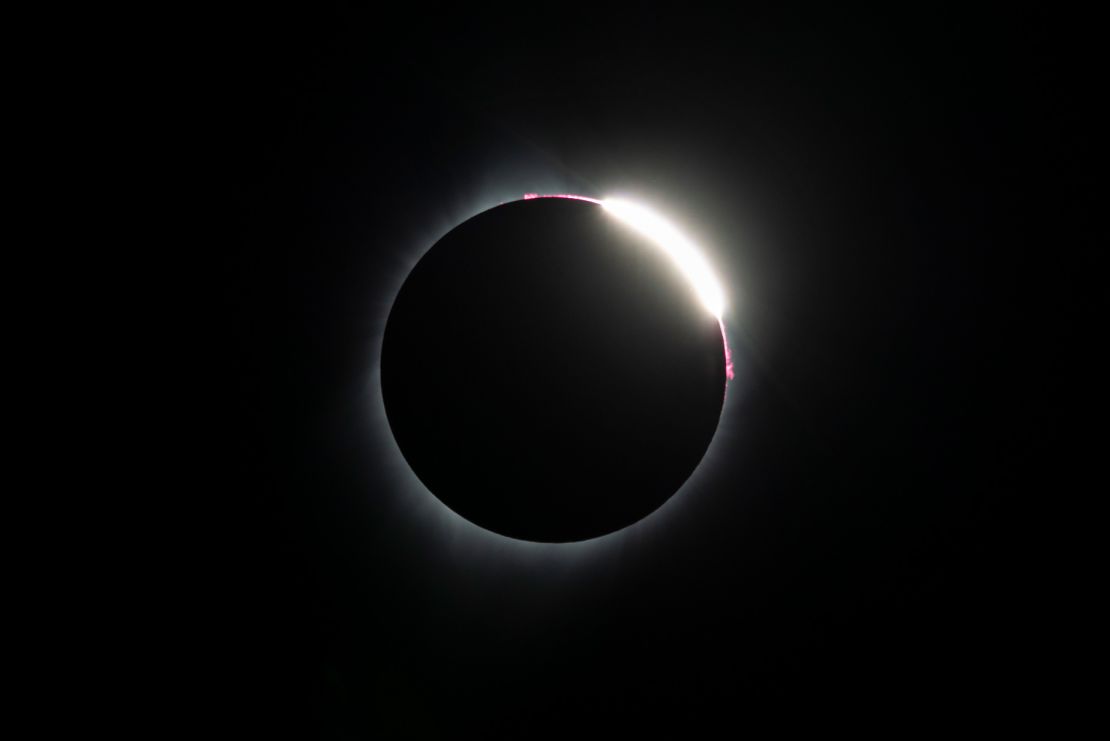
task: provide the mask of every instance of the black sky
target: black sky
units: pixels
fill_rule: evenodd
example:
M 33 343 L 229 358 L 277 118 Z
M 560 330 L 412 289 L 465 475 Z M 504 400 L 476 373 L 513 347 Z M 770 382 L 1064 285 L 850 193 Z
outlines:
M 284 729 L 300 739 L 472 735 L 519 736 L 536 729 L 696 727 L 720 720 L 731 734 L 774 707 L 787 722 L 827 713 L 872 720 L 889 710 L 901 726 L 937 718 L 1012 716 L 1039 692 L 1044 643 L 1036 628 L 1038 541 L 1023 527 L 1053 404 L 1037 387 L 1054 354 L 1060 327 L 1030 295 L 1062 295 L 1063 266 L 1078 249 L 1060 229 L 1090 202 L 1076 173 L 1087 145 L 1073 124 L 1071 73 L 1043 13 L 1011 7 L 997 13 L 934 9 L 881 14 L 626 9 L 612 15 L 581 6 L 540 4 L 497 15 L 432 11 L 407 19 L 341 6 L 313 14 L 257 15 L 224 28 L 208 126 L 219 135 L 212 198 L 228 222 L 211 255 L 226 285 L 230 417 L 217 436 L 229 462 L 211 494 L 227 555 L 211 601 L 219 647 L 211 681 L 227 691 L 227 722 L 247 735 Z M 715 454 L 697 491 L 664 522 L 597 555 L 532 555 L 451 535 L 407 498 L 382 451 L 381 421 L 369 412 L 383 319 L 401 278 L 434 239 L 478 209 L 533 190 L 603 195 L 615 191 L 643 197 L 693 227 L 735 301 L 730 323 L 737 370 Z

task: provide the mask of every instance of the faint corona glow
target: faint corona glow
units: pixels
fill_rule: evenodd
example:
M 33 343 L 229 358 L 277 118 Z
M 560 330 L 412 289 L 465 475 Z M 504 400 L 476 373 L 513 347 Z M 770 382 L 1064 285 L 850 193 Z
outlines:
M 373 469 L 392 493 L 388 501 L 399 516 L 400 532 L 424 549 L 430 546 L 444 567 L 487 571 L 500 567 L 506 558 L 551 569 L 563 579 L 580 572 L 588 573 L 599 559 L 622 558 L 628 551 L 648 548 L 659 539 L 674 513 L 688 506 L 684 492 L 703 489 L 709 473 L 725 456 L 732 425 L 723 406 L 720 424 L 701 462 L 674 494 L 653 513 L 617 531 L 582 541 L 563 543 L 546 543 L 523 540 L 489 531 L 462 517 L 443 504 L 411 470 L 390 431 L 381 388 L 380 369 L 381 344 L 391 308 L 403 283 L 422 254 L 455 226 L 473 215 L 520 198 L 520 190 L 511 187 L 489 191 L 472 198 L 449 203 L 433 213 L 432 228 L 413 235 L 414 247 L 399 260 L 400 269 L 392 276 L 393 285 L 383 293 L 394 297 L 380 304 L 373 371 L 368 379 L 370 426 L 382 452 Z M 543 194 L 531 192 L 523 194 L 524 201 L 539 198 L 564 198 L 595 203 L 616 214 L 605 201 L 569 193 Z M 733 360 L 728 344 L 721 300 L 718 304 L 721 313 L 714 312 L 722 331 L 727 379 L 733 379 Z M 564 188 L 567 183 L 549 182 L 552 192 Z M 726 394 L 726 406 L 737 403 Z

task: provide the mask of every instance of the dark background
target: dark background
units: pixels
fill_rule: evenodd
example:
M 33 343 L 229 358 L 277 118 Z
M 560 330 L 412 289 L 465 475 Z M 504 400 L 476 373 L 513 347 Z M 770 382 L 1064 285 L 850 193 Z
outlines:
M 836 717 L 913 727 L 928 720 L 1024 723 L 1046 716 L 1056 632 L 1045 620 L 1046 536 L 1029 501 L 1056 497 L 1064 475 L 1046 464 L 1060 406 L 1061 309 L 1081 308 L 1089 297 L 1068 292 L 1064 275 L 1094 249 L 1076 225 L 1093 201 L 1079 172 L 1089 149 L 1071 99 L 1082 94 L 1070 20 L 1020 6 L 980 13 L 925 7 L 895 14 L 631 8 L 610 14 L 582 6 L 537 4 L 498 15 L 414 9 L 411 17 L 344 6 L 217 19 L 196 57 L 208 84 L 204 120 L 216 169 L 203 203 L 221 214 L 221 236 L 207 245 L 228 343 L 220 352 L 227 401 L 211 438 L 220 466 L 206 492 L 217 558 L 201 609 L 214 641 L 200 696 L 219 710 L 217 723 L 251 737 L 276 731 L 303 738 L 360 738 L 698 727 L 720 721 L 730 733 L 769 713 L 779 723 Z M 737 371 L 715 446 L 682 504 L 631 536 L 572 552 L 521 549 L 443 523 L 393 471 L 383 419 L 374 415 L 375 357 L 389 304 L 407 270 L 436 237 L 477 210 L 529 191 L 638 195 L 694 229 L 732 297 L 728 325 Z

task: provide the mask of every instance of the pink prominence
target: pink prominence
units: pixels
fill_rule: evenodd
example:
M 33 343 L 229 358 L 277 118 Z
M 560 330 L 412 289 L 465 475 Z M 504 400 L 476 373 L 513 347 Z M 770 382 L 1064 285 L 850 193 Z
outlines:
M 601 200 L 574 194 L 550 194 L 526 193 L 522 196 L 524 200 L 529 200 L 545 198 L 557 198 L 577 200 L 589 202 L 596 204 L 601 205 Z M 727 381 L 731 381 L 734 377 L 734 369 L 723 320 L 719 320 L 725 358 L 726 382 L 726 390 L 727 388 Z
M 723 320 L 719 320 L 719 322 L 724 350 L 726 377 L 729 382 L 734 378 L 734 369 Z

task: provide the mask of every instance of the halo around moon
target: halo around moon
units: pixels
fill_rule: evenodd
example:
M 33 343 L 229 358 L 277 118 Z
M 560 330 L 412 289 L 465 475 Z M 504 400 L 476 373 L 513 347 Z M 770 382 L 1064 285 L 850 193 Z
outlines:
M 704 456 L 719 421 L 732 363 L 723 327 L 724 293 L 700 251 L 668 222 L 646 208 L 622 199 L 530 195 L 481 213 L 452 229 L 425 254 L 406 280 L 389 314 L 382 349 L 382 388 L 387 419 L 401 453 L 421 482 L 448 508 L 482 528 L 521 540 L 552 543 L 579 542 L 617 531 L 650 515 L 682 487 Z

